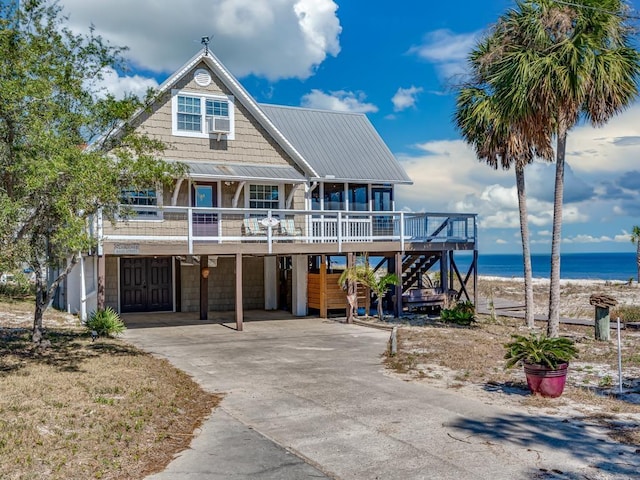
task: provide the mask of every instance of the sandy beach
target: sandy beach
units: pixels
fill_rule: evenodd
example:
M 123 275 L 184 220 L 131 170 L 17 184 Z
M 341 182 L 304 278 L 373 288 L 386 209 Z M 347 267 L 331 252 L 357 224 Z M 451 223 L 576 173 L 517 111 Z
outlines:
M 561 290 L 560 314 L 565 317 L 590 319 L 594 319 L 594 307 L 589 304 L 589 297 L 593 294 L 608 294 L 618 301 L 618 308 L 612 311 L 613 319 L 619 310 L 628 310 L 635 306 L 640 309 L 640 285 L 636 282 L 631 283 L 618 281 L 567 279 L 560 281 Z M 513 278 L 480 276 L 478 280 L 479 306 L 488 307 L 492 301 L 496 305 L 502 301 L 519 305 L 524 305 L 524 278 Z M 534 314 L 539 315 L 547 315 L 548 311 L 549 285 L 549 279 L 533 278 L 534 298 Z

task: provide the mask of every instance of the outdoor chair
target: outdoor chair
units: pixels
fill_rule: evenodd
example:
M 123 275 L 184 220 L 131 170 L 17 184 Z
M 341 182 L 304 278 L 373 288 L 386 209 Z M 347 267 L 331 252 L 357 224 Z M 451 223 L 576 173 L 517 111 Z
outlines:
M 296 226 L 293 219 L 280 219 L 280 234 L 287 237 L 302 236 L 302 229 Z
M 261 224 L 257 218 L 244 218 L 243 221 L 243 225 L 244 235 L 249 236 L 254 236 L 263 235 L 266 233 L 264 228 Z

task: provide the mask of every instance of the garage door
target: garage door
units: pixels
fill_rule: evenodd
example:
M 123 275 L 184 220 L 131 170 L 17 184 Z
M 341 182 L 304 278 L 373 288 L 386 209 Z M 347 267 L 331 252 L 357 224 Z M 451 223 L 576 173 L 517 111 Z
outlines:
M 122 313 L 129 312 L 168 311 L 173 310 L 172 287 L 172 262 L 170 257 L 148 258 L 122 258 L 120 275 L 121 309 Z

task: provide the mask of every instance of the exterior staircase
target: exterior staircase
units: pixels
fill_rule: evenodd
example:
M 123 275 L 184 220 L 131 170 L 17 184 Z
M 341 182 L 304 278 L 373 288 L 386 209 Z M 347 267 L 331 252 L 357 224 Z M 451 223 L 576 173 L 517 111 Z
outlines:
M 430 268 L 434 266 L 440 259 L 440 252 L 435 252 L 430 254 L 408 255 L 403 259 L 402 276 L 402 290 L 406 291 L 413 287 L 422 288 L 427 287 L 431 287 L 431 281 L 427 274 Z

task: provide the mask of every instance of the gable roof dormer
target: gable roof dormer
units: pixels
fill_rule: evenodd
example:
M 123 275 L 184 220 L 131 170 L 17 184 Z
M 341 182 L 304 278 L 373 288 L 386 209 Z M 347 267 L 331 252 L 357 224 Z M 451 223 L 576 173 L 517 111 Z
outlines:
M 204 63 L 229 91 L 235 98 L 269 134 L 282 149 L 287 153 L 297 166 L 311 178 L 317 177 L 318 173 L 297 149 L 274 124 L 262 110 L 258 104 L 240 83 L 209 49 L 200 51 L 161 84 L 158 89 L 158 94 L 161 95 L 172 90 L 176 84 L 192 71 L 199 63 Z

